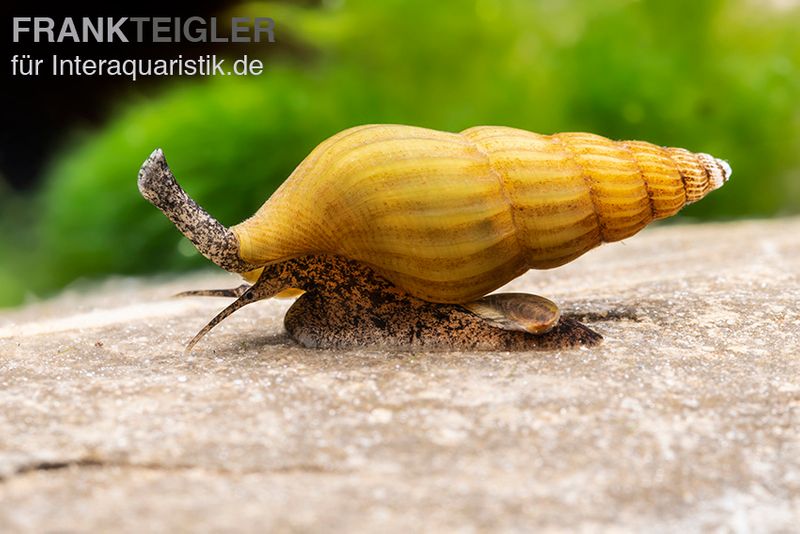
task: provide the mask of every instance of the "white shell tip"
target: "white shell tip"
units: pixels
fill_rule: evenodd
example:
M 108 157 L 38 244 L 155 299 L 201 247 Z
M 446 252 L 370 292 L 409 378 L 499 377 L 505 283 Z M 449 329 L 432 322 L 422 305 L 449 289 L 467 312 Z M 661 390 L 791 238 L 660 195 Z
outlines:
M 732 174 L 732 169 L 730 165 L 727 161 L 720 159 L 716 159 L 717 163 L 723 168 L 724 172 L 724 181 L 727 182 Z
M 704 153 L 700 153 L 699 158 L 706 171 L 712 190 L 722 187 L 728 180 L 732 172 L 730 165 L 725 161 Z

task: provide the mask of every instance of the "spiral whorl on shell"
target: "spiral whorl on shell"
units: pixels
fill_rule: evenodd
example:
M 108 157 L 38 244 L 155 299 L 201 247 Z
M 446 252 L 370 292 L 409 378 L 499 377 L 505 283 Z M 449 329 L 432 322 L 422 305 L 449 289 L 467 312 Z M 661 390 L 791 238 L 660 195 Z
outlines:
M 362 262 L 414 296 L 433 302 L 462 303 L 483 296 L 532 268 L 541 269 L 563 265 L 604 242 L 616 241 L 633 235 L 653 220 L 667 217 L 722 185 L 730 176 L 730 166 L 712 156 L 635 141 L 616 142 L 597 135 L 582 133 L 543 135 L 506 127 L 477 126 L 456 134 L 400 125 L 366 125 L 345 130 L 317 146 L 254 216 L 231 229 L 239 241 L 239 255 L 248 265 L 265 265 L 305 255 L 332 254 Z M 254 281 L 257 270 L 247 277 Z

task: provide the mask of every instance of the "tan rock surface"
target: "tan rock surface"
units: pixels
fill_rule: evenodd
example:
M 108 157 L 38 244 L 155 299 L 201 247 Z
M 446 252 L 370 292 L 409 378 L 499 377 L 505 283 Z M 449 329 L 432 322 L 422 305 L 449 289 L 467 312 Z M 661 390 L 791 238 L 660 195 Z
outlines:
M 598 528 L 665 530 L 792 531 L 800 520 L 800 219 L 654 228 L 622 244 L 606 246 L 559 270 L 529 273 L 508 287 L 548 295 L 606 336 L 600 348 L 548 353 L 387 353 L 379 351 L 328 352 L 299 349 L 282 332 L 281 319 L 290 301 L 261 302 L 240 311 L 208 336 L 187 359 L 182 346 L 225 302 L 214 299 L 171 300 L 167 296 L 182 289 L 237 285 L 237 279 L 224 275 L 197 275 L 176 280 L 119 280 L 0 314 L 0 531 L 79 531 L 83 530 L 394 531 L 417 529 L 460 531 Z

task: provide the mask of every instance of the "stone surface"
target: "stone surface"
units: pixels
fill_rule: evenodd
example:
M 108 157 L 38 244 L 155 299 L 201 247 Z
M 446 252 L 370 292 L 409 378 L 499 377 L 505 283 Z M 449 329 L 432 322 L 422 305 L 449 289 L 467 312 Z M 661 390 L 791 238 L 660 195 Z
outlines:
M 459 531 L 550 529 L 792 531 L 800 519 L 800 219 L 654 228 L 622 244 L 607 245 L 560 269 L 526 274 L 507 288 L 544 294 L 606 336 L 601 347 L 560 352 L 512 353 L 409 353 L 312 351 L 298 348 L 282 332 L 282 316 L 291 302 L 274 300 L 251 305 L 224 322 L 188 358 L 182 351 L 187 340 L 226 303 L 216 299 L 168 299 L 177 290 L 238 285 L 237 278 L 214 274 L 172 279 L 116 280 L 0 315 L 0 531 L 146 530 L 397 531 L 416 529 Z

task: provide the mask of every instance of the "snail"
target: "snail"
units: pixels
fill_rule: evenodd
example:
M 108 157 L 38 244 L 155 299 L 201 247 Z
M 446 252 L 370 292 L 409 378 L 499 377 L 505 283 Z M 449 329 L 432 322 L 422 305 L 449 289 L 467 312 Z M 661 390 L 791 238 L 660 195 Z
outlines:
M 542 297 L 520 293 L 489 294 L 530 269 L 546 269 L 563 265 L 604 242 L 613 242 L 632 236 L 653 220 L 665 218 L 723 185 L 731 175 L 730 165 L 709 155 L 637 141 L 615 141 L 585 132 L 542 135 L 508 127 L 478 126 L 454 134 L 404 125 L 365 125 L 344 130 L 318 145 L 252 217 L 227 229 L 194 202 L 177 183 L 160 149 L 155 150 L 139 171 L 138 184 L 142 196 L 159 208 L 208 259 L 229 272 L 240 273 L 247 283 L 235 289 L 191 291 L 184 294 L 237 298 L 190 341 L 187 351 L 224 318 L 248 303 L 275 296 L 301 294 L 285 315 L 284 324 L 290 336 L 306 347 L 337 348 L 364 346 L 490 350 L 544 349 L 596 343 L 603 337 L 571 317 L 562 317 L 556 304 Z

